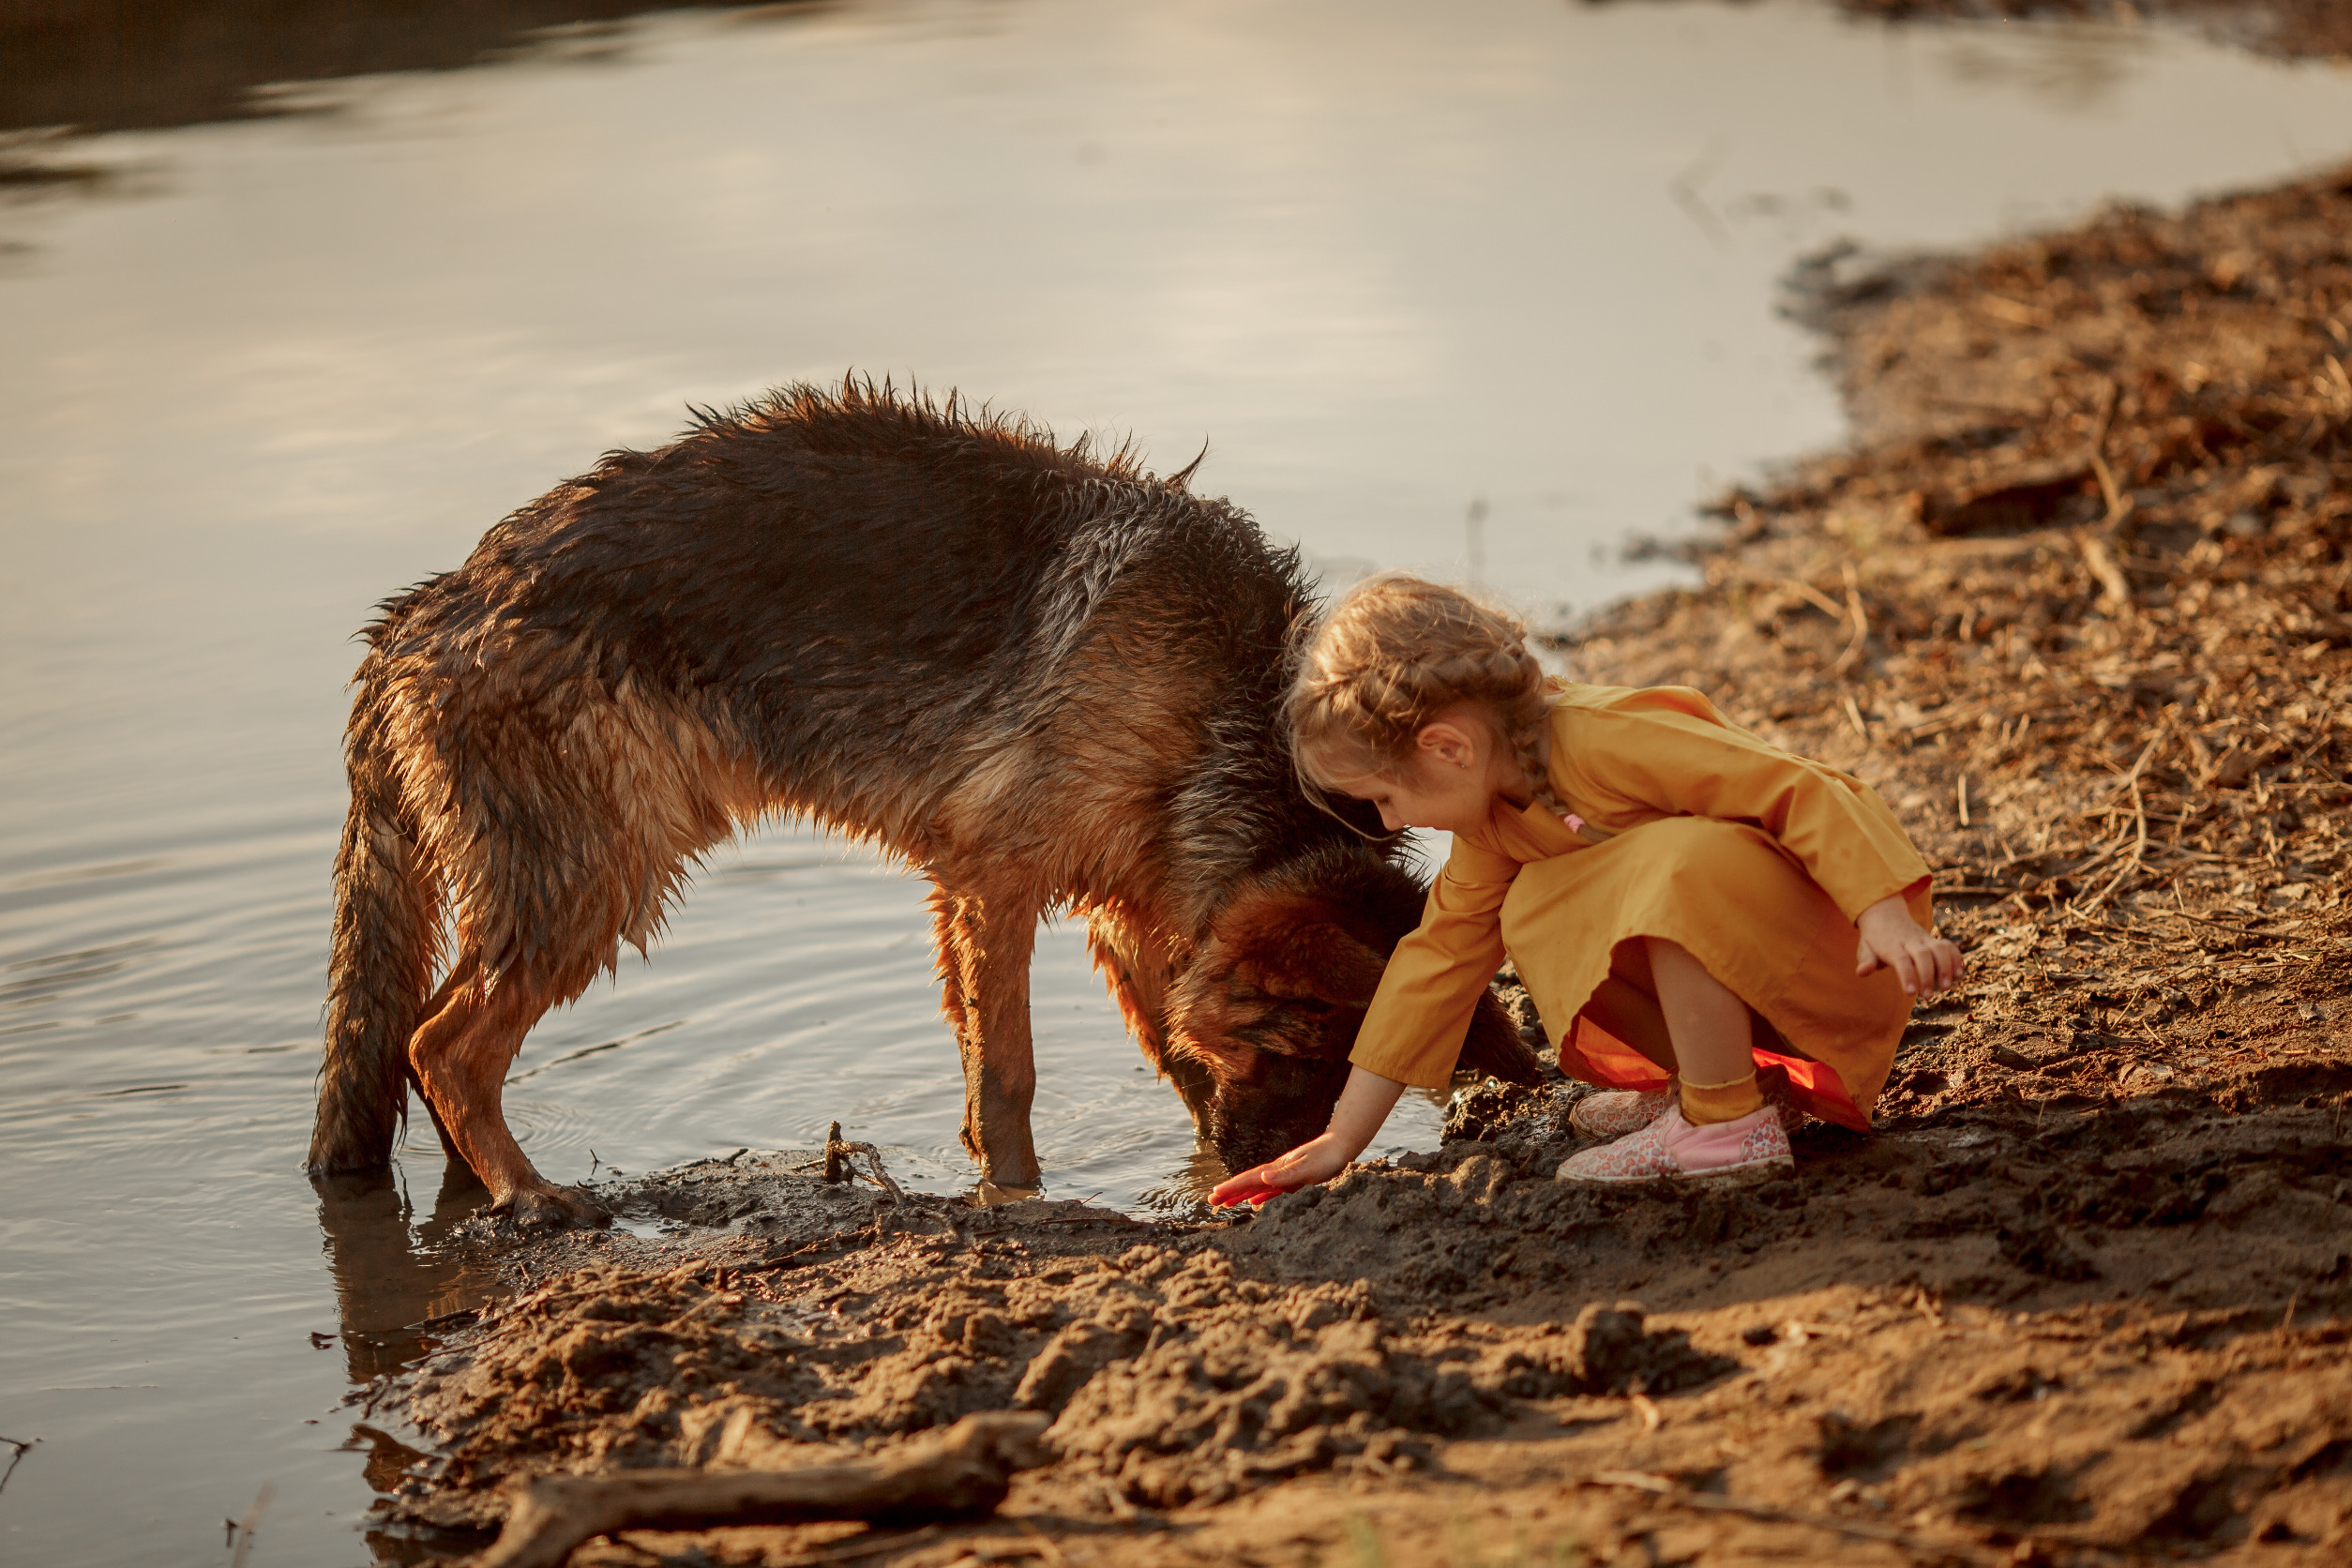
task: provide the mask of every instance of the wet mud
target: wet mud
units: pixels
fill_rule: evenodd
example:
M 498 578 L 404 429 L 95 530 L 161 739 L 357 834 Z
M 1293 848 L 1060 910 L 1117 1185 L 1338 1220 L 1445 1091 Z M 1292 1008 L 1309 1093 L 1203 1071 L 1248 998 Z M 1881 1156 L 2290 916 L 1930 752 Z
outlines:
M 1053 1464 L 1020 1477 L 998 1515 L 963 1526 L 816 1525 L 624 1533 L 580 1547 L 576 1563 L 1128 1563 L 2341 1562 L 2352 1548 L 2352 914 L 2344 906 L 2352 705 L 2352 173 L 2167 214 L 2128 210 L 1965 258 L 1874 264 L 1829 253 L 1800 279 L 1800 303 L 1832 337 L 1858 418 L 1855 445 L 1723 500 L 1719 533 L 1685 545 L 1704 585 L 1624 605 L 1552 641 L 1584 679 L 1697 684 L 1770 738 L 1862 773 L 1897 807 L 1936 868 L 1942 920 L 1971 954 L 1967 986 L 1917 1015 L 1871 1136 L 1814 1124 L 1798 1133 L 1795 1180 L 1730 1193 L 1591 1193 L 1556 1183 L 1577 1085 L 1459 1087 L 1441 1150 L 1368 1165 L 1241 1219 L 1144 1223 L 1073 1202 L 974 1203 L 824 1182 L 814 1155 L 749 1153 L 601 1188 L 627 1230 L 454 1240 L 505 1276 L 505 1303 L 430 1326 L 431 1353 L 356 1396 L 384 1438 L 380 1557 L 441 1561 L 486 1544 L 518 1476 L 652 1466 L 771 1467 L 881 1449 L 977 1410 L 1045 1410 Z
M 2053 1124 L 2020 1107 L 1952 1111 L 1869 1138 L 1816 1127 L 1802 1137 L 1799 1182 L 1743 1193 L 1661 1197 L 1579 1192 L 1554 1182 L 1571 1089 L 1532 1095 L 1499 1129 L 1274 1202 L 1242 1225 L 1145 1225 L 1067 1202 L 980 1209 L 935 1197 L 896 1200 L 760 1168 L 684 1174 L 663 1207 L 690 1226 L 671 1238 L 575 1232 L 505 1252 L 515 1298 L 459 1325 L 420 1366 L 367 1391 L 422 1432 L 390 1486 L 378 1543 L 386 1559 L 428 1560 L 488 1543 L 515 1476 L 657 1466 L 776 1468 L 873 1450 L 981 1410 L 1047 1410 L 1056 1465 L 1021 1480 L 1003 1517 L 922 1538 L 837 1526 L 626 1535 L 574 1560 L 791 1562 L 860 1540 L 883 1561 L 957 1562 L 1043 1531 L 1070 1560 L 1305 1562 L 1373 1530 L 1389 1560 L 1469 1561 L 1449 1531 L 1466 1521 L 1596 1560 L 1676 1561 L 1730 1547 L 1877 1561 L 1892 1530 L 1911 1556 L 2095 1561 L 2260 1543 L 2265 1561 L 2328 1560 L 2352 1514 L 2352 1360 L 2336 1313 L 2352 1284 L 2352 1209 L 2329 1142 L 2339 1107 L 2220 1113 L 2153 1097 Z M 1281 1539 L 1259 1536 L 1271 1494 L 1292 1494 Z

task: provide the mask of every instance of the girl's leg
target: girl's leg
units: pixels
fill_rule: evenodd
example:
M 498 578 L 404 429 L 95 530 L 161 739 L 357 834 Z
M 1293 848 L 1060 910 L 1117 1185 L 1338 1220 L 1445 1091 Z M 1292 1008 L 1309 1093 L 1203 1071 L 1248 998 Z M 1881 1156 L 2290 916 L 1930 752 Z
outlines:
M 1664 938 L 1644 938 L 1642 943 L 1675 1061 L 1680 1104 L 1607 1145 L 1573 1155 L 1560 1168 L 1560 1179 L 1579 1183 L 1613 1184 L 1665 1179 L 1744 1183 L 1787 1174 L 1793 1167 L 1787 1134 L 1776 1112 L 1767 1110 L 1760 1096 L 1752 1049 L 1753 1027 L 1748 1006 L 1682 946 Z
M 1751 1014 L 1745 1003 L 1712 975 L 1695 956 L 1670 940 L 1644 938 L 1658 997 L 1678 1064 L 1680 1108 L 1684 1120 L 1695 1126 L 1736 1121 L 1761 1109 L 1762 1102 L 1753 1056 Z
M 1675 1058 L 1673 1064 L 1685 1082 L 1714 1084 L 1753 1074 L 1751 1014 L 1745 1003 L 1711 974 L 1686 949 L 1669 940 L 1643 938 L 1660 1007 L 1665 1018 Z

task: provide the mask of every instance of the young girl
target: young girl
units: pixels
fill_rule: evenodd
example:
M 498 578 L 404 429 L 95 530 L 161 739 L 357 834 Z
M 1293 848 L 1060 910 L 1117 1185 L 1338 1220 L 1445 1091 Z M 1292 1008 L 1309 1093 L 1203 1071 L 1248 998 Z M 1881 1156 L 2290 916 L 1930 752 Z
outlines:
M 1218 1186 L 1214 1203 L 1254 1202 L 1335 1176 L 1371 1142 L 1405 1087 L 1447 1084 L 1476 1002 L 1508 953 L 1572 1077 L 1618 1090 L 1580 1100 L 1573 1125 L 1613 1141 L 1571 1156 L 1558 1173 L 1567 1182 L 1754 1182 L 1793 1170 L 1787 1130 L 1807 1114 L 1864 1130 L 1914 999 L 1956 984 L 1963 971 L 1958 948 L 1932 933 L 1927 868 L 1878 796 L 1847 774 L 1784 753 L 1731 724 L 1695 689 L 1588 686 L 1545 679 L 1516 622 L 1452 589 L 1395 574 L 1367 580 L 1336 605 L 1309 644 L 1285 705 L 1303 783 L 1374 803 L 1387 827 L 1449 831 L 1455 842 L 1416 928 L 1394 951 L 1351 1054 L 1352 1070 L 1324 1135 Z

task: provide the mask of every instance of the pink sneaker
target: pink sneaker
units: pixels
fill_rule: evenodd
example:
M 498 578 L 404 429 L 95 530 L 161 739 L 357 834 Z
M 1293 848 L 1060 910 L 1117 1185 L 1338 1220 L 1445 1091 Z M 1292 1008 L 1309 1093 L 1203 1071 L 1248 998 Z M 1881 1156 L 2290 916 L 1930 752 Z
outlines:
M 1680 1105 L 1679 1081 L 1670 1077 L 1662 1087 L 1648 1091 L 1611 1091 L 1585 1096 L 1577 1101 L 1570 1113 L 1570 1128 L 1581 1138 L 1614 1138 L 1647 1127 L 1668 1108 Z M 1763 1104 L 1777 1110 L 1785 1133 L 1794 1133 L 1802 1124 L 1805 1115 L 1790 1102 L 1784 1080 L 1776 1075 L 1760 1084 Z
M 1586 1095 L 1576 1102 L 1570 1116 L 1570 1128 L 1579 1137 L 1590 1138 L 1613 1138 L 1641 1130 L 1680 1101 L 1677 1081 L 1670 1078 L 1663 1087 L 1648 1091 L 1612 1091 Z
M 1695 1127 L 1684 1120 L 1678 1105 L 1670 1106 L 1646 1127 L 1607 1144 L 1572 1155 L 1558 1169 L 1559 1180 L 1580 1184 L 1638 1183 L 1662 1179 L 1714 1184 L 1747 1184 L 1792 1175 L 1795 1167 L 1787 1136 L 1774 1108 L 1769 1106 L 1730 1122 Z

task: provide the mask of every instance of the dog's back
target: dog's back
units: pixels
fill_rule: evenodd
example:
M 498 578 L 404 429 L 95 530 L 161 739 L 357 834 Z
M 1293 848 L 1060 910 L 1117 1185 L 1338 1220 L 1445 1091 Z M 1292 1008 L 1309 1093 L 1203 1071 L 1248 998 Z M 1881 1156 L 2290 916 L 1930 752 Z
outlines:
M 837 396 L 796 386 L 653 454 L 620 453 L 492 529 L 463 566 L 391 603 L 358 682 L 392 708 L 431 713 L 435 757 L 405 753 L 402 764 L 446 776 L 460 838 L 508 837 L 535 853 L 531 867 L 480 867 L 463 890 L 490 892 L 522 926 L 493 946 L 504 967 L 547 949 L 545 930 L 604 897 L 613 867 L 536 850 L 617 839 L 643 862 L 611 935 L 642 943 L 670 887 L 661 867 L 766 810 L 799 812 L 912 858 L 1018 858 L 1052 881 L 1103 856 L 1106 837 L 1211 830 L 1232 811 L 1232 792 L 1189 825 L 1165 814 L 1199 774 L 1213 705 L 1262 721 L 1273 680 L 1289 624 L 1306 607 L 1295 563 L 1229 507 L 1141 475 L 1123 452 L 1099 463 L 1025 427 L 851 385 Z M 1271 731 L 1235 740 L 1264 761 L 1278 753 Z M 1112 820 L 1150 800 L 1160 814 L 1150 826 Z

